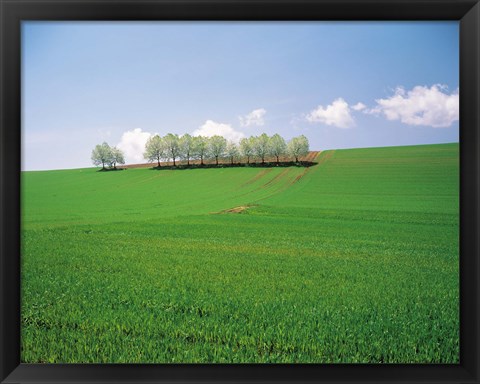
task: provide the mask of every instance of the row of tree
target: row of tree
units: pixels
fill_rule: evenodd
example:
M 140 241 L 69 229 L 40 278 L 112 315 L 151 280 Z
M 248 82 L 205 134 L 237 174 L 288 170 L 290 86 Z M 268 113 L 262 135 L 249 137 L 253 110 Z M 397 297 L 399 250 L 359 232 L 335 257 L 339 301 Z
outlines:
M 239 144 L 231 141 L 227 141 L 224 137 L 217 135 L 211 137 L 199 136 L 193 136 L 186 134 L 180 136 L 170 133 L 163 137 L 156 135 L 147 140 L 144 156 L 150 163 L 156 161 L 159 167 L 161 161 L 168 160 L 172 160 L 175 167 L 177 159 L 186 160 L 189 166 L 191 160 L 200 160 L 200 164 L 204 166 L 204 160 L 215 160 L 215 164 L 218 164 L 219 158 L 228 158 L 232 164 L 241 158 L 245 158 L 248 165 L 251 159 L 257 157 L 264 165 L 266 157 L 275 157 L 278 164 L 281 158 L 288 155 L 294 158 L 297 163 L 298 158 L 305 155 L 309 152 L 309 144 L 308 139 L 304 136 L 294 137 L 287 143 L 280 135 L 276 134 L 270 137 L 264 133 L 259 136 L 252 136 L 248 138 L 243 138 Z
M 162 161 L 172 161 L 175 167 L 177 160 L 185 160 L 189 166 L 191 160 L 200 160 L 200 164 L 204 165 L 204 160 L 214 160 L 217 165 L 220 158 L 228 158 L 232 164 L 242 158 L 249 164 L 252 158 L 256 158 L 264 164 L 266 158 L 275 157 L 278 165 L 281 157 L 290 156 L 298 162 L 299 157 L 304 156 L 309 152 L 309 143 L 307 138 L 303 135 L 293 138 L 287 143 L 280 135 L 276 134 L 271 137 L 264 133 L 260 135 L 242 139 L 239 144 L 231 141 L 227 141 L 224 137 L 217 135 L 211 137 L 184 135 L 180 136 L 170 133 L 162 137 L 157 134 L 148 139 L 145 147 L 144 158 L 150 162 L 156 162 L 159 168 Z M 111 147 L 106 143 L 96 146 L 92 152 L 92 160 L 94 164 L 103 168 L 107 165 L 115 169 L 118 164 L 125 164 L 123 152 L 115 147 Z

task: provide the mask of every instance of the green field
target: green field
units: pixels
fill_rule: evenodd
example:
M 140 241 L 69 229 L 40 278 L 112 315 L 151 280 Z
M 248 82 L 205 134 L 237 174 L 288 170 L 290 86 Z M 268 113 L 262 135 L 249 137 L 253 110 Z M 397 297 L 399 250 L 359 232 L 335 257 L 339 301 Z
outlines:
M 458 144 L 323 151 L 312 168 L 232 168 L 176 170 L 131 169 L 115 172 L 98 172 L 94 169 L 22 172 L 23 210 L 22 249 L 22 361 L 30 363 L 180 362 L 371 363 L 459 363 L 459 148 Z M 240 214 L 227 211 L 239 207 Z

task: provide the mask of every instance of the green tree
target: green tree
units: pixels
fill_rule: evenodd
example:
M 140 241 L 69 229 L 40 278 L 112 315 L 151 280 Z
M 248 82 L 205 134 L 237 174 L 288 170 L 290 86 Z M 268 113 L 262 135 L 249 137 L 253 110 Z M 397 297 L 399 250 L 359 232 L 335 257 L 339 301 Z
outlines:
M 119 164 L 125 164 L 124 155 L 122 151 L 116 147 L 112 147 L 111 150 L 110 166 L 116 169 L 116 165 Z
M 184 135 L 180 137 L 180 157 L 187 160 L 187 165 L 191 165 L 190 164 L 189 162 L 195 152 L 195 150 L 196 140 L 192 136 L 188 134 L 184 134 Z
M 250 157 L 254 155 L 253 143 L 254 139 L 255 138 L 251 137 L 249 138 L 245 138 L 241 139 L 240 144 L 240 152 L 243 156 L 247 158 L 247 164 L 249 164 Z
M 204 159 L 209 156 L 208 155 L 209 142 L 207 137 L 201 136 L 195 136 L 194 139 L 194 151 L 193 153 L 196 158 L 200 159 L 201 163 L 201 165 L 204 165 Z
M 227 145 L 227 141 L 224 137 L 217 135 L 213 135 L 209 140 L 209 153 L 215 158 L 216 164 L 217 166 L 218 164 L 218 158 L 224 156 L 225 154 L 226 149 Z
M 165 144 L 162 138 L 158 135 L 154 135 L 147 140 L 145 147 L 144 158 L 150 162 L 157 161 L 158 167 L 161 167 L 160 160 L 164 158 L 166 154 Z
M 232 166 L 234 162 L 234 158 L 235 158 L 239 156 L 239 152 L 238 147 L 236 143 L 231 141 L 227 143 L 226 152 L 227 156 L 230 158 L 231 162 Z
M 276 134 L 269 138 L 269 153 L 273 156 L 275 156 L 277 161 L 277 166 L 279 163 L 279 158 L 280 156 L 284 156 L 286 154 L 287 146 L 285 140 L 278 134 Z
M 300 156 L 304 156 L 308 154 L 309 150 L 309 143 L 307 138 L 303 135 L 300 136 L 292 138 L 288 144 L 287 149 L 288 153 L 293 157 L 294 157 L 297 163 Z
M 265 162 L 265 157 L 268 155 L 269 151 L 269 138 L 267 134 L 263 132 L 263 134 L 253 139 L 253 148 L 255 155 L 261 159 L 261 163 L 264 164 Z
M 111 163 L 112 157 L 112 151 L 110 146 L 105 142 L 104 142 L 100 145 L 96 145 L 92 152 L 91 157 L 92 162 L 96 166 L 102 165 L 102 169 L 105 169 L 105 165 Z
M 179 156 L 180 152 L 180 143 L 179 136 L 176 134 L 168 133 L 163 139 L 168 156 L 173 160 L 173 166 L 176 166 L 176 160 Z

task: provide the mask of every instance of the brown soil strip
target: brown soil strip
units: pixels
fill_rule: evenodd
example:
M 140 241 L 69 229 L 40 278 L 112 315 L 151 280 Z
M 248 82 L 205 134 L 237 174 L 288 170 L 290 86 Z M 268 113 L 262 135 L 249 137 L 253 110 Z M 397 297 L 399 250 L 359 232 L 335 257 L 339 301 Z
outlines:
M 274 184 L 284 177 L 290 170 L 291 169 L 287 168 L 266 183 L 262 185 L 262 188 L 265 188 L 272 184 Z
M 241 187 L 249 185 L 255 182 L 269 173 L 274 169 L 272 168 L 267 168 L 269 169 L 265 169 L 258 173 L 251 179 L 250 179 L 243 184 L 242 183 Z
M 308 155 L 301 159 L 303 161 L 314 162 L 318 155 L 321 151 L 310 151 L 308 154 Z
M 335 150 L 331 150 L 327 152 L 326 152 L 325 156 L 324 156 L 320 159 L 318 163 L 319 165 L 324 163 L 330 159 L 333 155 L 335 151 Z
M 291 184 L 294 184 L 300 180 L 306 173 L 307 172 L 308 168 L 303 172 L 301 173 L 303 174 L 298 175 L 292 182 Z

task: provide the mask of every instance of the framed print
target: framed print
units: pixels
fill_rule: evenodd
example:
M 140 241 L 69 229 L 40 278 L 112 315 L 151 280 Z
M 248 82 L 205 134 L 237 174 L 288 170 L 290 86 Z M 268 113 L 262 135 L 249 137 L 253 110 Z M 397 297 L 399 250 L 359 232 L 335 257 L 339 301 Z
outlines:
M 478 250 L 480 6 L 477 1 L 238 1 L 26 1 L 0 0 L 1 38 L 1 317 L 0 379 L 2 383 L 71 382 L 408 382 L 479 383 L 479 379 Z

